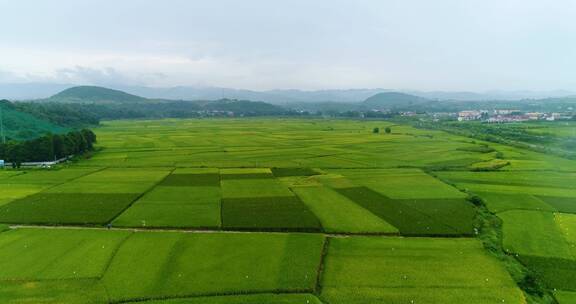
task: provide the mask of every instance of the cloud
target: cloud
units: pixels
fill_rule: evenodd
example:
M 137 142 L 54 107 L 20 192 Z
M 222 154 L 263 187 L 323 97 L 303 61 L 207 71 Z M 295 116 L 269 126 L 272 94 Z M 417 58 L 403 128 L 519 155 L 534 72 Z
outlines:
M 56 70 L 54 78 L 59 82 L 70 83 L 77 83 L 97 85 L 107 86 L 108 85 L 146 85 L 157 79 L 161 79 L 167 77 L 162 73 L 141 73 L 137 75 L 128 75 L 119 71 L 116 69 L 111 67 L 99 68 L 94 68 L 82 66 L 76 66 L 72 68 L 64 68 Z
M 5 83 L 16 82 L 25 81 L 26 79 L 21 77 L 10 71 L 4 70 L 0 70 L 0 82 Z

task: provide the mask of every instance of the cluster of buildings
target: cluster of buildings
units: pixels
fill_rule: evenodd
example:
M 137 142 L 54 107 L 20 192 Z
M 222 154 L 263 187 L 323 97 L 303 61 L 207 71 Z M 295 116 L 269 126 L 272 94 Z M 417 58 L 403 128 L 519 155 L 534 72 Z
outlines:
M 532 112 L 523 112 L 519 110 L 505 109 L 507 110 L 495 110 L 491 111 L 483 110 L 467 110 L 458 112 L 457 121 L 470 121 L 479 120 L 491 123 L 520 122 L 525 121 L 532 121 L 543 120 L 548 121 L 565 120 L 569 120 L 574 117 L 572 113 L 554 113 Z

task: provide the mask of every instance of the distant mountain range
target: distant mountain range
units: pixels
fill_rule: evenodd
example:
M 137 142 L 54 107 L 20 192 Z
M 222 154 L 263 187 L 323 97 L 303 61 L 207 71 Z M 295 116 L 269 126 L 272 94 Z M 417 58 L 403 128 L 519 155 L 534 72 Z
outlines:
M 131 94 L 118 90 L 95 86 L 76 86 L 62 91 L 47 98 L 32 100 L 37 104 L 75 104 L 95 106 L 108 106 L 109 109 L 115 109 L 125 111 L 139 111 L 147 113 L 146 115 L 152 115 L 151 112 L 166 113 L 170 116 L 175 116 L 178 112 L 185 113 L 206 111 L 213 112 L 233 112 L 237 115 L 272 115 L 284 113 L 288 111 L 283 107 L 259 101 L 230 99 L 204 100 L 180 100 L 153 98 L 147 98 Z
M 396 90 L 376 88 L 368 89 L 318 90 L 314 91 L 292 90 L 279 90 L 257 91 L 227 88 L 183 86 L 167 88 L 161 88 L 137 86 L 110 86 L 111 88 L 135 95 L 153 99 L 196 100 L 236 99 L 247 100 L 257 100 L 277 104 L 312 102 L 337 102 L 348 103 L 361 102 L 378 93 L 391 92 L 399 92 L 435 100 L 481 101 L 486 100 L 503 100 L 536 99 L 556 97 L 576 96 L 576 92 L 564 91 L 546 91 L 542 92 L 530 91 L 493 91 L 480 93 L 470 92 L 449 92 L 439 91 L 429 92 L 409 90 Z M 72 84 L 26 83 L 22 84 L 0 84 L 0 99 L 21 100 L 46 98 L 62 91 L 77 86 Z
M 19 108 L 40 117 L 44 115 L 57 122 L 65 121 L 69 124 L 96 119 L 144 118 L 184 117 L 235 115 L 237 116 L 286 115 L 298 115 L 303 112 L 336 115 L 354 112 L 384 113 L 409 111 L 416 112 L 452 112 L 470 109 L 515 109 L 527 111 L 573 111 L 576 106 L 576 97 L 571 97 L 506 101 L 500 100 L 477 101 L 437 100 L 400 92 L 381 92 L 371 95 L 361 101 L 347 102 L 344 97 L 337 101 L 295 101 L 278 104 L 257 100 L 231 99 L 226 98 L 211 100 L 207 99 L 201 100 L 197 99 L 189 100 L 142 97 L 119 90 L 94 86 L 76 86 L 64 90 L 44 99 L 35 99 L 31 102 L 18 102 Z M 65 116 L 74 116 L 75 111 L 83 115 L 69 120 Z M 85 105 L 82 109 L 77 107 Z

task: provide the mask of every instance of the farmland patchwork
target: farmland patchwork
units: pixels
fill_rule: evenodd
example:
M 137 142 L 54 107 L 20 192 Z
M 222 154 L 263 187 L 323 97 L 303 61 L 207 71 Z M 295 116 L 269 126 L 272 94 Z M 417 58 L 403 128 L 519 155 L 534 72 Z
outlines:
M 481 143 L 459 136 L 379 120 L 263 119 L 220 119 L 132 121 L 107 121 L 97 130 L 99 151 L 89 158 L 53 169 L 0 170 L 0 303 L 43 303 L 249 304 L 494 303 L 526 304 L 529 297 L 516 284 L 522 280 L 509 274 L 510 268 L 483 246 L 482 211 L 497 217 L 502 246 L 509 258 L 526 266 L 559 304 L 571 303 L 576 297 L 576 181 L 576 163 L 503 145 Z M 373 127 L 392 127 L 392 134 L 372 133 Z

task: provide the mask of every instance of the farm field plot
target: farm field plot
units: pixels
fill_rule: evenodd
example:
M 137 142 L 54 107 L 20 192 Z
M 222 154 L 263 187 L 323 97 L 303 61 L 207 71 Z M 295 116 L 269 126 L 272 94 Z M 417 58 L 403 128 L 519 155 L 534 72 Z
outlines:
M 84 169 L 68 168 L 66 169 L 43 171 L 38 170 L 24 171 L 0 171 L 0 207 L 13 201 L 19 199 L 35 194 L 55 185 L 69 181 L 95 171 L 96 169 L 92 168 Z
M 576 162 L 499 144 L 482 142 L 438 131 L 420 129 L 378 120 L 237 118 L 231 119 L 186 119 L 106 121 L 96 130 L 99 150 L 88 158 L 51 170 L 0 170 L 0 303 L 95 304 L 145 303 L 156 304 L 341 304 L 410 303 L 530 303 L 532 288 L 516 271 L 528 269 L 560 304 L 571 303 L 576 287 L 576 185 Z M 493 257 L 498 254 L 483 248 L 481 239 L 489 250 L 493 245 L 508 252 L 512 266 Z M 391 134 L 371 132 L 376 127 L 392 127 Z M 480 226 L 489 214 L 492 227 Z M 471 195 L 480 196 L 485 207 Z
M 322 227 L 316 215 L 283 183 L 274 177 L 268 168 L 255 168 L 251 169 L 221 169 L 222 203 L 222 227 L 227 230 L 260 230 L 283 231 L 321 231 Z
M 303 234 L 188 234 L 182 233 L 135 233 L 120 249 L 103 278 L 105 284 L 112 300 L 157 298 L 234 293 L 300 291 L 304 292 L 313 290 L 316 282 L 317 269 L 320 261 L 324 239 L 321 235 Z
M 365 233 L 398 233 L 398 229 L 376 215 L 367 210 L 333 190 L 322 185 L 321 187 L 296 187 L 292 189 L 314 213 L 319 219 L 326 232 Z
M 221 227 L 221 201 L 220 178 L 218 169 L 177 169 L 167 176 L 154 188 L 143 196 L 113 221 L 113 226 L 136 227 L 163 227 L 186 228 L 207 228 L 217 229 Z
M 311 294 L 259 294 L 257 295 L 241 295 L 227 296 L 203 297 L 184 299 L 178 299 L 140 302 L 142 303 L 153 304 L 264 304 L 262 303 L 271 304 L 322 304 L 318 298 Z
M 353 169 L 345 169 L 343 170 L 328 170 L 326 171 L 340 174 L 354 183 L 360 185 L 368 187 L 392 199 L 451 199 L 466 198 L 465 194 L 450 186 L 440 181 L 418 169 L 367 169 L 363 170 Z
M 180 227 L 197 228 L 213 228 L 218 229 L 221 225 L 220 212 L 220 191 L 219 187 L 207 186 L 187 187 L 173 186 L 158 186 L 137 201 L 112 222 L 114 226 L 133 227 L 172 227 L 176 228 Z
M 138 232 L 90 229 L 17 229 L 0 234 L 0 248 L 9 248 L 2 255 L 3 272 L 0 278 L 0 298 L 6 303 L 25 303 L 35 300 L 44 303 L 104 303 L 143 300 L 147 302 L 180 304 L 189 303 L 255 304 L 268 303 L 288 304 L 321 303 L 315 294 L 325 237 L 315 234 Z M 484 252 L 479 241 L 468 239 L 401 238 L 394 237 L 330 237 L 322 278 L 320 298 L 330 303 L 371 303 L 375 301 L 456 302 L 466 298 L 468 303 L 490 303 L 494 301 L 510 303 L 523 303 L 523 296 L 504 269 Z M 55 239 L 59 241 L 48 251 L 44 250 L 47 242 L 54 244 Z M 34 268 L 21 270 L 35 260 Z M 29 250 L 21 255 L 21 246 L 28 246 Z
M 573 257 L 573 250 L 567 241 L 558 224 L 554 213 L 546 212 L 517 210 L 504 212 L 498 215 L 503 221 L 504 246 L 508 251 L 524 255 L 533 255 L 543 257 L 562 258 L 569 259 Z M 525 224 L 530 222 L 530 226 Z
M 93 229 L 34 229 L 20 228 L 0 234 L 0 267 L 0 298 L 5 303 L 107 303 L 121 300 L 156 299 L 182 296 L 186 297 L 218 294 L 275 293 L 314 292 L 317 273 L 321 258 L 324 236 L 311 234 L 191 234 L 187 233 L 112 231 Z M 246 303 L 266 299 L 274 300 L 280 304 L 305 299 L 314 300 L 314 296 L 300 295 L 274 296 L 270 295 L 240 296 L 235 302 L 226 302 L 226 298 L 215 298 L 213 303 Z M 254 258 L 258 260 L 258 266 L 253 265 Z
M 471 204 L 465 200 L 467 195 L 450 186 L 439 181 L 419 169 L 343 169 L 337 170 L 327 169 L 325 175 L 312 176 L 309 183 L 304 182 L 303 186 L 314 186 L 318 184 L 335 190 L 339 195 L 354 203 L 360 208 L 369 212 L 395 227 L 401 234 L 408 235 L 471 235 L 473 231 L 473 221 L 475 214 L 475 210 Z M 316 213 L 321 213 L 320 207 L 326 208 L 325 214 L 335 213 L 329 205 L 321 204 L 316 201 L 314 206 Z M 297 194 L 299 190 L 297 182 L 293 188 Z
M 493 212 L 498 212 L 515 209 L 537 210 L 541 211 L 576 212 L 576 177 L 574 173 L 542 171 L 537 174 L 530 172 L 519 173 L 515 172 L 445 172 L 435 173 L 441 178 L 455 184 L 458 188 L 470 190 L 484 198 L 488 208 Z
M 275 179 L 271 178 L 260 178 L 252 179 L 242 178 L 240 179 L 225 179 L 221 180 L 222 194 L 224 198 L 243 198 L 266 197 L 280 197 L 293 196 L 293 194 L 286 186 Z
M 16 174 L 12 174 L 5 178 L 0 179 L 0 184 L 4 185 L 25 184 L 48 185 L 53 185 L 60 184 L 77 179 L 100 170 L 102 168 L 85 168 L 70 167 L 54 170 L 41 170 L 19 171 L 12 171 Z
M 101 277 L 114 254 L 120 245 L 132 232 L 126 231 L 78 230 L 48 229 L 18 229 L 0 233 L 0 282 L 9 281 L 36 281 L 62 279 L 95 279 Z
M 557 292 L 554 293 L 554 295 L 557 300 L 559 304 L 571 304 L 576 303 L 576 292 L 557 291 Z
M 13 201 L 0 207 L 0 222 L 9 223 L 40 224 L 87 224 L 102 225 L 108 223 L 125 209 L 137 198 L 167 175 L 169 171 L 163 170 L 106 169 L 89 173 L 41 192 Z M 26 175 L 19 175 L 20 178 Z
M 329 254 L 326 258 L 325 270 L 321 280 L 322 286 L 321 299 L 331 304 L 380 303 L 524 303 L 524 297 L 504 268 L 497 261 L 486 254 L 478 241 L 469 239 L 399 238 L 356 237 L 354 238 L 334 238 L 329 240 Z
M 201 166 L 221 168 L 232 167 L 274 167 L 345 168 L 370 167 L 390 168 L 411 162 L 416 166 L 431 166 L 438 162 L 447 163 L 453 162 L 462 163 L 462 159 L 469 163 L 489 160 L 490 156 L 475 152 L 460 151 L 453 153 L 456 149 L 471 146 L 460 138 L 436 131 L 420 130 L 405 126 L 394 125 L 393 134 L 372 134 L 371 129 L 376 126 L 383 128 L 393 124 L 385 121 L 371 122 L 335 120 L 266 119 L 256 119 L 161 120 L 149 121 L 113 121 L 105 122 L 103 127 L 96 130 L 100 142 L 106 149 L 89 160 L 85 161 L 82 165 L 129 167 L 160 166 L 197 167 Z
M 574 240 L 575 222 L 576 215 L 572 214 L 576 208 L 576 195 L 574 191 L 574 173 L 542 171 L 536 175 L 532 173 L 490 172 L 437 172 L 440 177 L 456 184 L 460 188 L 467 189 L 480 196 L 484 201 L 488 209 L 496 214 L 502 221 L 503 248 L 513 254 L 525 265 L 537 274 L 540 279 L 549 287 L 558 290 L 576 290 L 576 286 L 571 278 L 576 277 L 576 244 Z

